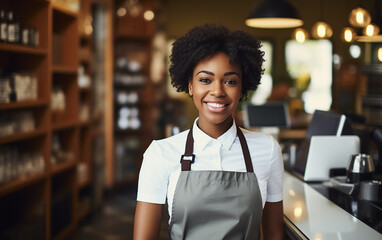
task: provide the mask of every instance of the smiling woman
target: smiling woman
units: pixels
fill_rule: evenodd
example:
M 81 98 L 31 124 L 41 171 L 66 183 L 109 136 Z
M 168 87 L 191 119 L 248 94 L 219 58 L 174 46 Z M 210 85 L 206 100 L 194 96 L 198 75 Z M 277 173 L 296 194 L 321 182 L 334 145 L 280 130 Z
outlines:
M 235 65 L 230 63 L 229 57 L 223 53 L 217 53 L 199 62 L 194 69 L 192 79 L 189 83 L 189 94 L 193 97 L 194 103 L 199 113 L 199 117 L 198 126 L 212 137 L 217 138 L 232 126 L 232 113 L 236 108 L 242 95 L 241 92 L 242 84 L 239 68 Z
M 283 239 L 282 181 L 283 165 L 279 144 L 271 137 L 260 133 L 250 132 L 237 126 L 233 117 L 233 113 L 241 100 L 245 98 L 250 90 L 255 90 L 260 82 L 264 53 L 260 50 L 261 44 L 254 36 L 242 31 L 230 31 L 226 27 L 206 24 L 192 29 L 184 36 L 177 39 L 173 44 L 170 69 L 171 83 L 179 91 L 189 93 L 199 113 L 191 129 L 162 140 L 154 140 L 146 151 L 140 172 L 134 230 L 134 239 L 157 239 L 159 234 L 162 209 L 167 199 L 169 218 L 169 233 L 171 239 L 260 239 L 262 233 L 265 239 Z

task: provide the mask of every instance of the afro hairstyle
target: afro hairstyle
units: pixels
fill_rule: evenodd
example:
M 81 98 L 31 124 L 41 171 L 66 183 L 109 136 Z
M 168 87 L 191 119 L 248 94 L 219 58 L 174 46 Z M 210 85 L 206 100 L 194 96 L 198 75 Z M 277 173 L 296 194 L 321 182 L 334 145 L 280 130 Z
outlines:
M 170 57 L 170 64 L 169 71 L 171 79 L 171 84 L 175 87 L 178 92 L 189 92 L 188 86 L 189 82 L 192 77 L 193 71 L 198 62 L 218 52 L 224 52 L 230 59 L 230 63 L 238 66 L 242 74 L 242 95 L 244 100 L 250 90 L 256 90 L 264 70 L 262 68 L 264 52 L 260 50 L 261 44 L 257 38 L 246 32 L 238 30 L 230 31 L 226 26 L 211 24 L 205 24 L 203 25 L 194 27 L 183 36 L 179 37 L 172 45 L 172 53 Z

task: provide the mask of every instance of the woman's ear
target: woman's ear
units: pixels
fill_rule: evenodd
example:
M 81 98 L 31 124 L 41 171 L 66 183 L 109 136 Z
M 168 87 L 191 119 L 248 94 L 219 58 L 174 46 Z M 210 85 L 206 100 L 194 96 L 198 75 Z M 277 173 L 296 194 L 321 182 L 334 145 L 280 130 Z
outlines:
M 192 98 L 193 94 L 192 83 L 190 80 L 188 86 L 189 94 Z

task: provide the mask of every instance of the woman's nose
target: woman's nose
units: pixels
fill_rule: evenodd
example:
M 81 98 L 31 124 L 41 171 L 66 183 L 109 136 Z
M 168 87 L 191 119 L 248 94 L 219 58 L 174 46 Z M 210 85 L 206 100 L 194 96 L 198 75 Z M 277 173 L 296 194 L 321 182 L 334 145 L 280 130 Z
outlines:
M 223 84 L 219 81 L 215 81 L 214 84 L 212 84 L 211 94 L 215 96 L 216 97 L 220 97 L 225 96 L 225 93 Z

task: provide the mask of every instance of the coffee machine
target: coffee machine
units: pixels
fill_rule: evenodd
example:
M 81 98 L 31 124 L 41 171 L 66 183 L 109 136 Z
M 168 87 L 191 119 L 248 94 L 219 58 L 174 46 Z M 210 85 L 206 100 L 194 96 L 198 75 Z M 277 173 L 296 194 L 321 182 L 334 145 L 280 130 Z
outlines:
M 348 166 L 346 170 L 346 175 L 333 176 L 330 181 L 332 187 L 346 194 L 354 197 L 355 199 L 371 201 L 382 201 L 382 131 L 376 128 L 369 132 L 367 138 L 367 147 L 362 149 L 360 154 L 354 154 L 350 156 Z

